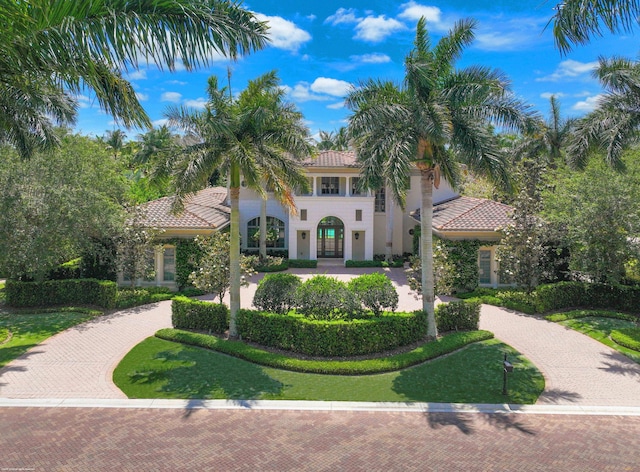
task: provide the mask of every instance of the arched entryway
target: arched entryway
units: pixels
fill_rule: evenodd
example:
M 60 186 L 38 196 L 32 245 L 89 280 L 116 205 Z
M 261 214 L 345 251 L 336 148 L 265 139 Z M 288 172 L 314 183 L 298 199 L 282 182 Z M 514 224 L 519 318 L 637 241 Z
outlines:
M 324 217 L 319 223 L 317 229 L 317 258 L 340 258 L 344 257 L 344 224 L 339 218 L 333 217 Z

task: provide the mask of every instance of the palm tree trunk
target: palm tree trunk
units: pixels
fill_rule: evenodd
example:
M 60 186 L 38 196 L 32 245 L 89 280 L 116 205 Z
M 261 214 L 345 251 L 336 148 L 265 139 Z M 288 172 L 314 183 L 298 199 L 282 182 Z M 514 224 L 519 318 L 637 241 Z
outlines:
M 261 203 L 261 209 L 259 229 L 259 254 L 261 259 L 265 259 L 267 254 L 266 251 L 267 221 L 267 210 L 266 212 L 267 204 L 267 200 L 265 196 Z
M 236 166 L 232 166 L 230 190 L 231 210 L 230 233 L 230 313 L 229 338 L 238 338 L 236 322 L 237 313 L 240 308 L 240 286 L 241 282 L 240 275 L 240 254 L 239 201 L 240 188 L 239 181 L 239 171 Z
M 385 258 L 387 262 L 391 262 L 393 255 L 393 222 L 394 214 L 393 202 L 391 197 L 389 188 L 387 187 L 385 191 L 386 233 Z
M 421 191 L 422 195 L 421 212 L 421 256 L 422 274 L 421 278 L 423 310 L 427 313 L 427 335 L 434 338 L 438 335 L 435 319 L 435 305 L 434 282 L 433 259 L 432 221 L 433 215 L 433 169 L 421 170 Z

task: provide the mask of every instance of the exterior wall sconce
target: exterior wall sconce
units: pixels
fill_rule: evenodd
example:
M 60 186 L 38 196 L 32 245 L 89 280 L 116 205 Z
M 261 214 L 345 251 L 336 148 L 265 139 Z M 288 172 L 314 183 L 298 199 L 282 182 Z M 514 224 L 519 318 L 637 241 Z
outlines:
M 301 237 L 304 241 L 306 238 L 306 232 L 302 232 L 301 235 Z
M 354 235 L 355 239 L 358 240 L 360 236 L 360 233 L 358 232 L 357 231 Z
M 414 232 L 414 230 L 412 227 L 411 230 L 410 228 L 408 232 L 409 234 L 409 235 L 413 236 Z

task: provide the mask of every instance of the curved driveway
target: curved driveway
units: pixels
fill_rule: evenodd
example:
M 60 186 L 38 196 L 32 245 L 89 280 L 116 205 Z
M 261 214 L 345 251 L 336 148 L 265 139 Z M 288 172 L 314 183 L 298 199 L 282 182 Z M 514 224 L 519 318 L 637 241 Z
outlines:
M 0 370 L 0 398 L 20 398 L 63 399 L 67 398 L 124 399 L 124 395 L 111 381 L 113 370 L 122 357 L 135 345 L 161 328 L 171 326 L 169 301 L 121 311 L 82 324 L 50 338 Z M 520 351 L 542 371 L 546 380 L 546 388 L 538 403 L 564 405 L 617 406 L 640 406 L 640 366 L 613 350 L 587 337 L 556 324 L 495 307 L 484 305 L 482 311 L 480 327 L 494 332 L 496 337 Z M 400 309 L 413 310 L 420 307 L 420 303 L 407 288 L 402 269 L 385 270 L 397 287 L 400 297 Z M 370 270 L 331 267 L 327 272 L 343 280 Z M 253 282 L 242 294 L 243 306 L 249 306 L 255 287 Z M 305 271 L 295 270 L 298 274 L 304 276 Z

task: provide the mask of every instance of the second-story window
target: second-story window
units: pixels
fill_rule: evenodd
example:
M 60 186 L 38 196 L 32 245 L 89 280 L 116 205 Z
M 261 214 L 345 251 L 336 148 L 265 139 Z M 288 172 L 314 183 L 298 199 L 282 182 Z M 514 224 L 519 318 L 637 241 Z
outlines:
M 321 177 L 321 195 L 338 195 L 340 190 L 339 183 L 339 177 Z
M 382 187 L 375 192 L 375 212 L 384 213 L 385 211 L 385 189 L 386 188 Z

